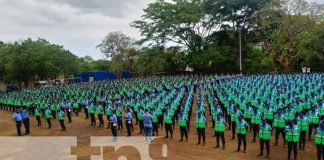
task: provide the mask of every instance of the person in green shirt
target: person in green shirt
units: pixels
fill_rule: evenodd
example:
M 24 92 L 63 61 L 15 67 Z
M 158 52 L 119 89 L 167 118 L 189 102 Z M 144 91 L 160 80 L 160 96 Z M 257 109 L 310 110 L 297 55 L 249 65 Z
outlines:
M 104 127 L 103 112 L 103 108 L 101 104 L 101 102 L 97 102 L 96 108 L 96 112 L 99 120 L 99 124 L 98 128 L 103 127 Z
M 324 121 L 321 121 L 320 126 L 316 128 L 315 133 L 315 143 L 317 151 L 317 159 L 320 160 L 324 159 Z
M 243 118 L 243 116 L 239 116 L 239 118 L 237 122 L 236 120 L 237 125 L 236 126 L 236 131 L 238 139 L 238 145 L 237 152 L 240 152 L 240 150 L 242 142 L 243 142 L 244 152 L 245 154 L 246 152 L 246 145 L 247 145 L 246 141 L 246 137 L 248 125 L 246 121 Z
M 52 128 L 51 127 L 51 120 L 52 116 L 50 108 L 46 107 L 45 110 L 45 117 L 47 121 L 48 125 L 48 129 Z
M 220 138 L 222 140 L 223 148 L 224 150 L 225 148 L 225 139 L 224 135 L 226 124 L 225 120 L 221 116 L 221 114 L 217 114 L 215 120 L 215 126 L 214 130 L 215 128 L 216 140 L 216 144 L 215 148 L 219 148 L 219 142 Z
M 274 119 L 275 136 L 275 146 L 279 145 L 278 144 L 278 140 L 280 135 L 281 134 L 284 141 L 284 146 L 286 146 L 285 134 L 284 130 L 286 125 L 286 120 L 285 115 L 281 112 L 283 111 L 281 108 L 279 109 L 277 114 L 275 114 Z
M 138 113 L 137 113 L 139 125 L 140 130 L 139 134 L 142 134 L 143 132 L 144 127 L 143 120 L 143 114 L 145 113 L 142 107 L 140 105 L 139 109 Z
M 76 117 L 78 117 L 79 113 L 79 104 L 77 100 L 73 100 L 75 101 L 72 103 L 73 112 L 75 113 Z
M 205 138 L 206 140 L 205 130 L 207 122 L 206 118 L 205 117 L 202 113 L 199 112 L 197 117 L 196 118 L 196 124 L 197 130 L 198 140 L 197 144 L 198 146 L 201 142 L 201 139 L 203 139 L 203 147 L 205 144 Z
M 259 132 L 260 146 L 260 154 L 257 156 L 263 156 L 264 145 L 265 147 L 266 145 L 267 154 L 267 158 L 270 158 L 270 141 L 272 128 L 271 127 L 267 122 L 267 121 L 264 117 L 262 120 L 262 125 L 261 123 Z
M 252 118 L 251 117 L 251 122 L 253 129 L 253 139 L 252 143 L 255 143 L 256 141 L 256 137 L 259 131 L 259 127 L 261 123 L 261 119 L 262 115 L 261 114 L 258 110 L 257 107 L 253 107 Z
M 273 124 L 274 114 L 273 108 L 270 107 L 268 103 L 265 104 L 264 113 L 264 117 L 269 125 L 270 125 L 272 129 L 273 125 L 272 127 Z
M 88 110 L 90 117 L 91 122 L 90 126 L 96 126 L 96 120 L 95 116 L 94 112 L 95 114 L 95 109 L 93 103 L 91 102 L 90 101 Z
M 183 113 L 183 111 L 180 111 L 179 121 L 180 131 L 180 137 L 181 137 L 180 141 L 183 141 L 183 137 L 187 138 L 186 139 L 186 143 L 188 140 L 188 133 L 187 128 L 188 118 L 187 114 Z
M 51 108 L 51 111 L 53 119 L 56 119 L 56 107 L 53 101 L 53 105 L 52 103 L 50 110 Z
M 308 133 L 308 140 L 311 140 L 311 137 L 313 129 L 315 130 L 318 126 L 319 125 L 319 121 L 320 115 L 317 109 L 315 108 L 317 107 L 312 107 L 312 108 L 308 113 L 308 117 L 310 121 Z
M 110 120 L 111 113 L 112 115 L 112 110 L 113 110 L 111 106 L 111 103 L 107 103 L 109 104 L 106 104 L 105 109 L 105 113 L 107 117 L 108 122 Z M 110 127 L 109 122 L 108 125 L 106 129 L 110 129 Z
M 173 123 L 171 114 L 169 110 L 166 110 L 163 117 L 164 119 L 164 123 L 166 135 L 165 138 L 169 138 L 169 132 L 170 134 L 170 139 L 174 138 L 173 137 L 173 127 L 172 129 Z
M 290 160 L 291 154 L 293 150 L 294 153 L 294 159 L 296 160 L 297 158 L 297 144 L 299 141 L 300 137 L 300 133 L 301 131 L 298 125 L 295 125 L 293 121 L 289 120 L 288 123 L 289 125 L 285 127 L 285 140 L 287 141 L 288 145 L 288 160 Z
M 37 122 L 37 126 L 41 126 L 41 122 L 40 113 L 40 109 L 38 106 L 35 110 L 35 115 Z
M 250 127 L 249 128 L 249 132 L 250 134 L 252 130 L 251 119 L 253 110 L 251 106 L 251 103 L 248 103 L 244 111 L 244 117 Z
M 119 102 L 117 102 L 115 106 L 115 111 L 118 123 L 116 124 L 118 125 L 117 130 L 121 130 L 122 132 L 123 128 L 122 114 L 122 110 L 120 106 L 119 107 Z
M 62 107 L 58 112 L 58 119 L 60 123 L 61 129 L 61 131 L 66 131 L 66 128 L 64 122 L 64 117 L 65 111 L 64 113 L 64 108 Z
M 233 110 L 231 112 L 231 123 L 232 127 L 231 125 L 232 132 L 232 136 L 231 140 L 235 139 L 236 122 L 237 121 L 239 116 L 243 115 L 243 114 L 239 109 L 238 110 L 239 106 L 237 103 L 233 108 Z
M 303 113 L 302 111 L 297 118 L 297 123 L 301 130 L 299 145 L 299 149 L 305 150 L 306 138 L 306 133 L 309 127 L 309 120 L 306 115 L 305 117 L 304 111 Z
M 152 136 L 156 136 L 154 135 L 158 136 L 158 127 L 159 129 L 158 124 L 158 115 L 155 108 L 154 108 L 151 110 L 152 114 L 152 121 L 153 129 Z

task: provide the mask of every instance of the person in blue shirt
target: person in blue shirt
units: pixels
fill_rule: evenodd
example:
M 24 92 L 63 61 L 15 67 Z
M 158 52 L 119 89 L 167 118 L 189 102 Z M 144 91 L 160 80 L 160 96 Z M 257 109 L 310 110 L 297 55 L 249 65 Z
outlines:
M 127 131 L 127 135 L 130 136 L 131 136 L 132 122 L 132 115 L 129 108 L 128 110 L 127 108 L 126 113 L 124 117 L 125 117 L 125 122 Z
M 30 125 L 28 111 L 27 112 L 26 108 L 23 108 L 21 111 L 21 115 L 22 119 L 25 129 L 25 135 L 31 134 L 30 133 Z
M 72 107 L 70 102 L 68 101 L 66 101 L 65 105 L 64 105 L 66 110 L 69 123 L 72 123 L 72 118 L 71 115 L 72 117 L 71 111 L 72 113 Z
M 109 120 L 111 131 L 113 136 L 113 140 L 116 141 L 117 139 L 117 135 L 118 137 L 117 132 L 117 118 L 114 110 L 113 109 L 112 114 L 110 117 L 110 122 Z
M 152 143 L 152 137 L 151 139 L 152 133 L 152 127 L 153 129 L 152 120 L 153 118 L 151 114 L 150 114 L 148 109 L 145 109 L 145 114 L 143 114 L 143 121 L 144 129 L 145 143 L 150 143 L 148 144 Z
M 86 116 L 85 119 L 89 119 L 88 107 L 89 105 L 89 100 L 88 99 L 90 98 L 86 98 L 82 103 L 82 104 L 84 108 L 85 116 Z
M 16 127 L 18 136 L 22 136 L 21 131 L 21 129 L 22 117 L 19 110 L 17 109 L 13 115 L 13 119 L 16 123 Z

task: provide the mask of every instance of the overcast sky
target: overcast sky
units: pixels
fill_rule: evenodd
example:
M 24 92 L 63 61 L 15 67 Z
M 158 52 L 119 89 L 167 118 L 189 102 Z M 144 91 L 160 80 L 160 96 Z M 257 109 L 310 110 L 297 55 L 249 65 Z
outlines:
M 62 45 L 73 53 L 79 56 L 89 55 L 96 59 L 104 58 L 103 54 L 96 47 L 97 43 L 98 45 L 107 33 L 114 31 L 121 31 L 130 36 L 137 39 L 141 37 L 138 30 L 131 27 L 129 25 L 132 21 L 140 19 L 140 17 L 143 13 L 143 8 L 146 8 L 146 5 L 156 0 L 0 0 L 0 41 L 10 42 L 18 40 L 25 39 L 29 37 L 35 39 L 39 37 L 47 39 L 52 43 L 56 43 Z M 314 0 L 323 4 L 324 0 Z

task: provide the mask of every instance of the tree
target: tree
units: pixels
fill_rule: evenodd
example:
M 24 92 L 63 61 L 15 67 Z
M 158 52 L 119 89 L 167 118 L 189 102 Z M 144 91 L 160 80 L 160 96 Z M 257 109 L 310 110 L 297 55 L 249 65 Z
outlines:
M 208 38 L 213 32 L 219 28 L 220 24 L 218 23 L 210 23 L 210 17 L 206 14 L 203 6 L 204 4 L 202 0 L 173 0 L 173 3 L 169 3 L 162 0 L 158 0 L 157 2 L 150 4 L 144 11 L 145 13 L 142 20 L 135 21 L 130 25 L 139 29 L 141 33 L 145 38 L 140 41 L 141 43 L 148 42 L 155 42 L 159 45 L 160 44 L 164 44 L 170 41 L 179 45 L 185 46 L 188 50 L 190 55 L 198 54 L 202 51 L 205 44 L 208 44 Z M 195 66 L 193 56 L 189 56 L 189 65 Z
M 110 32 L 104 39 L 100 44 L 96 46 L 101 50 L 101 52 L 105 54 L 105 56 L 109 59 L 114 59 L 123 58 L 122 54 L 127 50 L 132 47 L 133 44 L 132 39 L 121 32 Z
M 135 52 L 135 48 L 134 43 L 132 39 L 121 32 L 110 32 L 104 39 L 97 47 L 101 50 L 101 52 L 105 54 L 107 58 L 111 60 L 110 68 L 114 71 L 116 72 L 117 77 L 119 77 L 120 72 L 124 69 L 125 65 L 128 68 L 132 60 Z
M 299 52 L 303 46 L 301 45 L 302 40 L 301 35 L 313 26 L 314 26 L 317 18 L 316 13 L 316 8 L 319 7 L 315 4 L 310 4 L 305 0 L 275 0 L 263 9 L 257 16 L 257 24 L 258 36 L 261 36 L 262 47 L 265 52 L 273 57 L 275 61 L 285 72 L 292 68 L 291 64 L 298 58 L 301 53 Z
M 161 0 L 151 4 L 144 10 L 145 14 L 142 16 L 142 20 L 135 21 L 130 25 L 139 29 L 141 33 L 145 38 L 139 42 L 143 42 L 152 41 L 158 44 L 164 44 L 171 41 L 172 42 L 184 46 L 188 49 L 187 60 L 188 58 L 188 65 L 197 70 L 203 70 L 204 66 L 208 68 L 205 62 L 201 61 L 197 61 L 197 58 L 209 56 L 208 48 L 213 41 L 213 34 L 214 34 L 222 30 L 231 31 L 229 32 L 236 31 L 238 34 L 238 28 L 243 29 L 247 32 L 251 27 L 249 18 L 264 6 L 270 0 L 251 0 L 247 1 L 237 0 L 173 0 L 173 3 L 169 3 Z M 238 48 L 238 38 L 235 38 L 232 47 Z M 232 54 L 238 55 L 238 49 L 234 49 Z M 216 58 L 218 56 L 210 56 Z
M 28 81 L 32 79 L 37 75 L 42 79 L 55 78 L 59 75 L 63 74 L 69 76 L 78 71 L 79 67 L 77 57 L 70 52 L 66 50 L 61 46 L 54 44 L 50 43 L 44 39 L 36 39 L 38 40 L 26 39 L 28 40 L 19 41 L 12 43 L 4 43 L 0 44 L 0 63 L 1 61 L 0 69 L 4 71 L 2 76 L 5 81 L 9 83 L 17 82 L 20 89 L 23 81 L 26 87 L 28 85 Z

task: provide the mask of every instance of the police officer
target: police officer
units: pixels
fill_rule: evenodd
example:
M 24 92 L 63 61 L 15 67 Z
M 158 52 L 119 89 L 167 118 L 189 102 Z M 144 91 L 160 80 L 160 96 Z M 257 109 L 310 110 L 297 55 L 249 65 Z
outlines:
M 180 137 L 181 137 L 180 141 L 183 141 L 183 137 L 187 138 L 186 139 L 186 143 L 188 140 L 188 132 L 187 128 L 188 118 L 187 114 L 186 114 L 182 112 L 181 112 L 179 121 L 180 131 Z
M 125 117 L 125 121 L 127 132 L 127 136 L 131 136 L 131 134 L 132 130 L 131 132 L 132 124 L 132 115 L 129 108 L 128 110 L 127 108 L 125 116 L 123 117 Z
M 35 115 L 37 122 L 37 126 L 41 126 L 41 122 L 40 113 L 40 109 L 38 106 L 35 110 Z
M 51 120 L 52 116 L 50 108 L 46 107 L 45 110 L 45 117 L 47 121 L 48 125 L 48 129 L 52 128 L 51 127 Z
M 294 153 L 294 159 L 296 160 L 297 156 L 297 143 L 299 142 L 300 136 L 300 129 L 298 125 L 294 125 L 294 122 L 290 120 L 288 122 L 289 125 L 285 127 L 285 138 L 288 144 L 288 160 L 290 160 L 292 150 Z
M 324 121 L 321 121 L 320 126 L 316 128 L 315 133 L 315 141 L 317 152 L 317 159 L 319 160 L 324 159 Z
M 21 115 L 25 129 L 25 135 L 31 134 L 30 133 L 30 124 L 28 112 L 26 109 L 27 108 L 23 108 L 21 111 Z
M 224 121 L 224 117 L 223 119 L 220 114 L 217 114 L 215 120 L 215 126 L 214 130 L 215 128 L 216 140 L 216 144 L 215 148 L 219 148 L 219 139 L 223 140 L 222 141 L 223 147 L 224 150 L 225 148 L 225 139 L 224 135 L 226 124 L 225 119 Z
M 267 158 L 270 158 L 270 145 L 271 131 L 272 129 L 270 125 L 268 124 L 266 119 L 264 117 L 262 120 L 262 125 L 261 123 L 259 132 L 260 146 L 260 154 L 257 156 L 263 156 L 264 145 L 265 147 L 266 145 L 267 154 Z
M 18 136 L 22 136 L 21 131 L 22 115 L 21 117 L 20 110 L 16 109 L 15 113 L 13 115 L 13 119 L 16 123 L 16 127 Z
M 66 110 L 69 123 L 72 123 L 72 116 L 71 118 L 72 114 L 72 107 L 70 102 L 68 100 L 65 105 Z
M 88 111 L 89 105 L 89 100 L 88 99 L 90 98 L 88 98 L 84 99 L 84 101 L 82 103 L 84 107 L 85 115 L 86 116 L 85 119 L 89 119 L 89 115 Z M 109 122 L 109 119 L 108 120 Z
M 118 124 L 117 119 L 115 112 L 116 111 L 112 111 L 112 115 L 110 116 L 110 120 L 109 122 L 111 126 L 110 126 L 113 137 L 113 140 L 116 141 L 117 139 L 117 122 Z
M 205 144 L 205 138 L 206 140 L 205 130 L 207 122 L 206 118 L 205 117 L 202 113 L 199 112 L 197 117 L 196 120 L 196 125 L 198 138 L 198 142 L 197 144 L 198 146 L 201 142 L 201 137 L 203 140 L 203 147 Z
M 275 114 L 274 119 L 275 136 L 275 146 L 279 145 L 278 144 L 278 139 L 280 134 L 281 134 L 284 141 L 284 146 L 286 146 L 285 134 L 284 130 L 286 125 L 286 120 L 285 115 L 281 112 L 283 111 L 281 108 L 279 109 L 277 114 Z
M 61 131 L 66 131 L 66 128 L 64 122 L 64 113 L 65 115 L 64 110 L 62 107 L 58 112 L 58 119 L 60 123 L 61 129 Z
M 309 127 L 309 119 L 304 114 L 304 112 L 303 112 L 299 113 L 299 114 L 297 118 L 297 123 L 301 130 L 299 145 L 299 149 L 305 150 L 306 138 L 306 133 Z
M 238 139 L 238 145 L 237 152 L 240 152 L 240 150 L 242 142 L 243 142 L 244 149 L 244 153 L 246 153 L 246 136 L 248 125 L 246 121 L 244 120 L 242 116 L 240 116 L 238 121 L 235 123 L 237 123 L 236 127 L 236 131 Z

